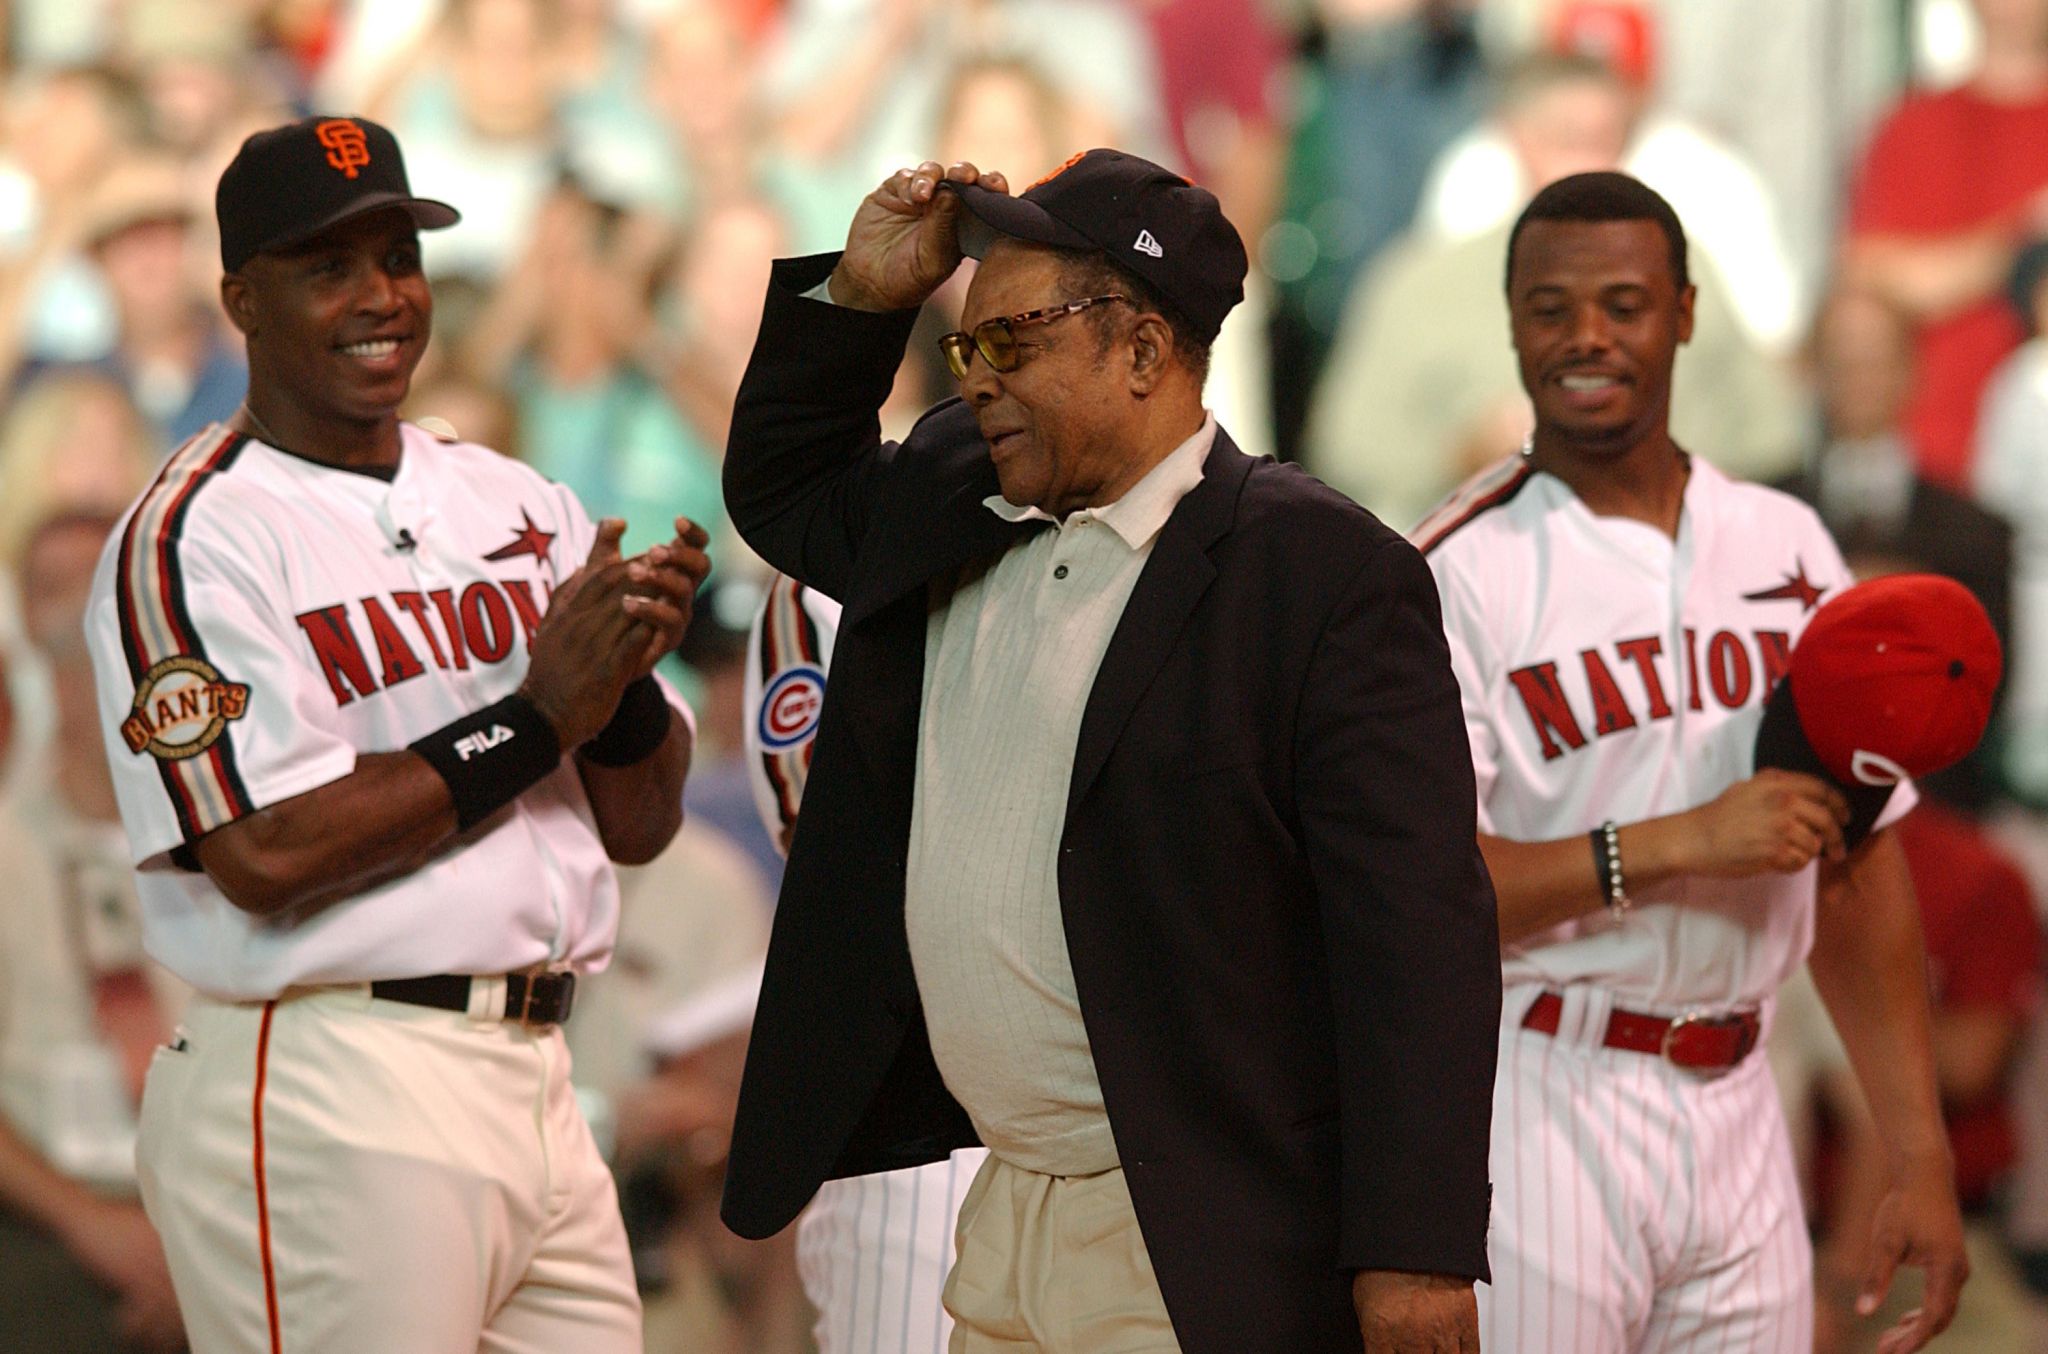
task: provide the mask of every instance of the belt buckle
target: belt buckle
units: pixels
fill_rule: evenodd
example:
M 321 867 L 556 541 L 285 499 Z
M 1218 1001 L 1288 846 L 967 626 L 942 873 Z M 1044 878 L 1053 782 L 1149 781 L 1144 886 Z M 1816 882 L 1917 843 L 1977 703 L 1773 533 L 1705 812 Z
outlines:
M 1658 1050 L 1661 1057 L 1684 1070 L 1697 1072 L 1702 1069 L 1689 1067 L 1679 1062 L 1674 1055 L 1674 1041 L 1682 1030 L 1705 1023 L 1710 1017 L 1708 1012 L 1695 1009 L 1686 1012 L 1670 1021 L 1663 1034 Z
M 1707 1028 L 1744 1027 L 1751 1018 L 1751 1012 L 1733 1011 L 1718 1013 L 1694 1009 L 1674 1018 L 1668 1025 L 1660 1042 L 1659 1053 L 1664 1059 L 1682 1070 L 1704 1079 L 1713 1079 L 1725 1075 L 1739 1065 L 1755 1047 L 1757 1035 L 1753 1028 L 1740 1040 L 1734 1054 L 1726 1063 L 1715 1065 L 1688 1064 L 1679 1060 L 1675 1053 L 1676 1041 L 1684 1030 L 1696 1027 Z
M 576 979 L 573 970 L 556 971 L 536 970 L 524 975 L 522 998 L 516 1015 L 509 1012 L 507 1016 L 528 1029 L 558 1025 L 566 1021 L 573 1007 L 573 997 Z

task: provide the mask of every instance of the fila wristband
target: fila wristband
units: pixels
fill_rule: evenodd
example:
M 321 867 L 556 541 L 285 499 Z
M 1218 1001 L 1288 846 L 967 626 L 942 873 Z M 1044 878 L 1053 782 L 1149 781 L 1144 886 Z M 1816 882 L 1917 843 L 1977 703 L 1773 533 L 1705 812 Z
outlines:
M 511 801 L 558 767 L 562 754 L 558 733 L 545 715 L 525 696 L 515 693 L 491 705 L 457 719 L 408 745 L 424 758 L 448 785 L 457 815 L 458 831 L 465 831 Z
M 656 679 L 648 674 L 626 685 L 613 716 L 602 730 L 578 749 L 579 756 L 599 766 L 615 768 L 633 765 L 645 759 L 665 742 L 671 726 L 671 708 Z

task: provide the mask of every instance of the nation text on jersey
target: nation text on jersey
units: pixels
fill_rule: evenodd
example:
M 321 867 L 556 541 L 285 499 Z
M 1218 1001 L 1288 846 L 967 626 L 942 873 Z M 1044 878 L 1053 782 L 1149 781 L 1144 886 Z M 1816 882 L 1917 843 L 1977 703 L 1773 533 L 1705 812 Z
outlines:
M 511 653 L 516 633 L 522 632 L 529 646 L 554 588 L 541 579 L 542 596 L 537 597 L 531 579 L 473 581 L 458 595 L 451 589 L 394 592 L 308 610 L 294 617 L 309 641 L 339 706 L 422 674 L 429 658 L 436 668 L 467 671 L 472 666 L 500 663 Z M 376 654 L 375 672 L 367 654 Z
M 1590 725 L 1580 720 L 1561 679 L 1559 659 L 1530 664 L 1508 673 L 1547 761 L 1587 745 L 1587 727 L 1598 737 L 1637 727 L 1640 722 L 1669 719 L 1675 712 L 1658 664 L 1665 647 L 1661 636 L 1645 635 L 1582 651 L 1576 660 L 1584 675 L 1592 713 Z M 1736 710 L 1766 696 L 1789 668 L 1791 639 L 1788 631 L 1756 630 L 1747 642 L 1735 630 L 1718 630 L 1702 646 L 1697 630 L 1688 626 L 1683 632 L 1683 690 L 1686 708 L 1700 712 L 1707 693 L 1724 709 Z M 1628 683 L 1636 699 L 1615 673 L 1632 671 Z

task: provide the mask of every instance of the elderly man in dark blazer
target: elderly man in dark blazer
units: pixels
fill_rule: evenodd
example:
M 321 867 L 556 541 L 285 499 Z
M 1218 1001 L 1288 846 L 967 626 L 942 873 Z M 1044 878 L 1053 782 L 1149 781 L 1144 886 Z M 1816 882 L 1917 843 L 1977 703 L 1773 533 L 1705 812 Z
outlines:
M 1487 1143 L 1500 985 L 1493 890 L 1475 850 L 1473 777 L 1432 578 L 1417 552 L 1363 510 L 1297 470 L 1241 454 L 1201 404 L 1210 340 L 1243 291 L 1244 247 L 1210 195 L 1144 160 L 1098 149 L 1014 198 L 999 174 L 929 164 L 894 175 L 861 204 L 843 254 L 779 263 L 733 425 L 724 479 L 732 520 L 762 557 L 845 605 L 800 826 L 792 846 L 736 1123 L 723 1216 L 743 1236 L 786 1226 L 824 1178 L 916 1165 L 981 1140 L 994 1153 L 961 1206 L 958 1257 L 945 1294 L 957 1351 L 1227 1354 L 1477 1350 L 1472 1281 L 1486 1277 Z M 940 341 L 961 389 L 894 445 L 877 424 L 917 310 L 965 255 L 979 257 L 961 331 Z

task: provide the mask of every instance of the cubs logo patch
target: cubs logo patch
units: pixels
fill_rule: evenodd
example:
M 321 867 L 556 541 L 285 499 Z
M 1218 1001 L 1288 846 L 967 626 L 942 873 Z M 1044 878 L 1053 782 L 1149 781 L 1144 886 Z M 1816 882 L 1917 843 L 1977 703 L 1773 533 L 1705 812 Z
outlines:
M 821 714 L 825 675 L 821 669 L 807 665 L 787 669 L 777 674 L 764 693 L 758 717 L 758 732 L 763 750 L 779 751 L 805 742 L 814 734 Z
M 122 737 L 131 754 L 147 753 L 161 760 L 180 760 L 204 753 L 220 738 L 228 723 L 246 715 L 250 687 L 224 679 L 218 670 L 201 658 L 182 655 L 165 659 L 149 669 L 138 686 L 130 715 L 121 726 Z

